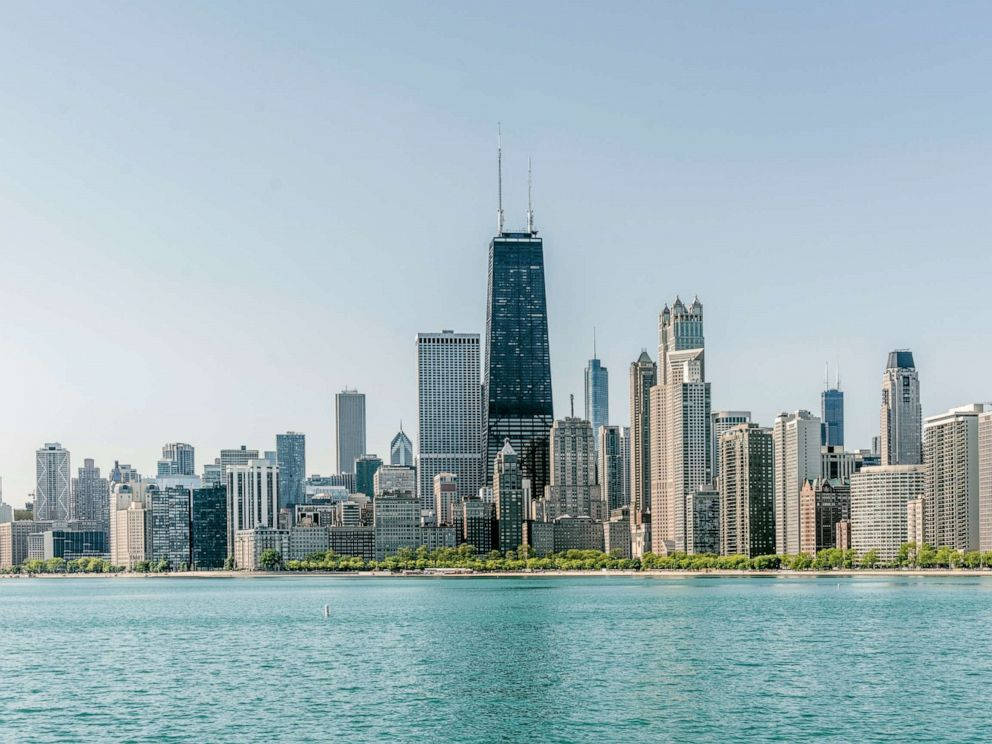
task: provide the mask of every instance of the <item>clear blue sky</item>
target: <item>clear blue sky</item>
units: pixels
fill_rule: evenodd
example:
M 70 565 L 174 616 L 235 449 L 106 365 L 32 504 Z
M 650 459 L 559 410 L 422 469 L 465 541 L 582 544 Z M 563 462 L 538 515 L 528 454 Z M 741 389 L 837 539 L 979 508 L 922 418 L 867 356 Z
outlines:
M 412 436 L 416 431 L 415 334 L 423 330 L 483 331 L 487 242 L 495 227 L 495 128 L 503 121 L 508 223 L 523 224 L 527 156 L 534 156 L 537 225 L 545 239 L 556 412 L 565 414 L 570 391 L 581 399 L 582 372 L 597 325 L 600 355 L 611 372 L 611 420 L 628 421 L 626 367 L 644 346 L 655 356 L 657 312 L 666 300 L 698 293 L 706 309 L 707 368 L 715 408 L 750 408 L 764 425 L 780 410 L 818 407 L 824 362 L 840 360 L 847 399 L 848 445 L 866 447 L 877 428 L 880 375 L 890 348 L 911 347 L 920 371 L 925 414 L 992 396 L 989 281 L 992 186 L 991 10 L 986 3 L 561 3 L 130 3 L 7 3 L 0 29 L 0 459 L 5 500 L 19 505 L 33 486 L 35 448 L 59 440 L 72 451 L 74 470 L 89 455 L 107 470 L 115 457 L 151 473 L 164 441 L 191 441 L 200 465 L 230 445 L 274 449 L 274 434 L 292 428 L 308 434 L 308 471 L 332 471 L 332 395 L 347 384 L 368 393 L 369 449 L 384 454 L 401 418 Z

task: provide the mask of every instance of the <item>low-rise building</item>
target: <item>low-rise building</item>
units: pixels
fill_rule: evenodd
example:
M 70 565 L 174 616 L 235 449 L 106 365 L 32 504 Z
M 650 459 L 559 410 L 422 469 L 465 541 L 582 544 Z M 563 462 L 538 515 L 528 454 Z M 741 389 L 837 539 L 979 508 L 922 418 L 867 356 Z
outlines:
M 837 547 L 836 530 L 838 522 L 850 519 L 851 488 L 846 481 L 840 478 L 806 480 L 800 494 L 800 552 L 810 555 L 814 555 L 821 550 Z
M 238 530 L 234 537 L 234 556 L 236 568 L 247 570 L 258 570 L 260 566 L 260 556 L 266 549 L 274 549 L 286 561 L 289 554 L 289 530 L 284 530 L 267 527 L 257 527 L 247 530 Z
M 48 521 L 36 521 L 22 520 L 3 523 L 0 523 L 0 568 L 8 569 L 21 564 L 28 559 L 28 547 L 29 535 L 42 533 L 52 528 L 53 523 Z
M 375 532 L 372 526 L 335 526 L 328 528 L 329 549 L 338 555 L 358 557 L 366 561 L 372 561 L 375 557 Z
M 575 549 L 580 550 L 604 550 L 604 524 L 587 517 L 573 517 L 565 516 L 549 522 L 530 522 L 530 544 L 538 556 Z
M 494 504 L 476 497 L 465 499 L 462 503 L 462 528 L 461 541 L 473 546 L 478 554 L 488 553 L 493 549 L 494 515 Z
M 604 543 L 603 552 L 623 558 L 631 558 L 632 554 L 629 505 L 613 510 L 609 521 L 603 523 Z

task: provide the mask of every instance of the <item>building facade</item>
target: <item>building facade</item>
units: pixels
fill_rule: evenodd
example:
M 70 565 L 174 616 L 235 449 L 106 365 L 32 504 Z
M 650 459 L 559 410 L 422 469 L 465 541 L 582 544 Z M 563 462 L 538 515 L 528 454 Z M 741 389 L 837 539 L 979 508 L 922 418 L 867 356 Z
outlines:
M 913 465 L 922 463 L 922 438 L 921 433 L 922 419 L 919 380 L 912 353 L 907 350 L 896 350 L 889 354 L 882 382 L 882 400 L 880 418 L 880 451 L 882 465 Z
M 714 483 L 718 482 L 720 465 L 720 439 L 724 433 L 742 424 L 751 423 L 751 412 L 740 410 L 711 412 L 711 452 L 710 456 L 712 479 Z
M 419 333 L 417 339 L 418 426 L 417 444 L 418 492 L 426 509 L 433 492 L 433 477 L 440 472 L 454 473 L 458 478 L 459 497 L 463 499 L 476 495 L 485 478 L 483 471 L 483 410 L 480 365 L 480 335 L 473 333 L 456 333 L 450 330 L 444 330 L 439 333 Z
M 720 495 L 718 490 L 709 486 L 702 486 L 692 494 L 692 543 L 690 552 L 694 554 L 719 554 L 721 549 L 721 523 Z
M 193 489 L 190 493 L 190 548 L 189 565 L 195 569 L 214 569 L 223 567 L 227 556 L 227 501 L 226 487 L 219 485 Z
M 814 556 L 821 550 L 837 547 L 836 531 L 839 522 L 849 520 L 850 516 L 850 485 L 846 480 L 821 478 L 804 482 L 800 497 L 800 548 L 799 552 Z
M 978 451 L 979 473 L 979 535 L 980 551 L 992 551 L 992 411 L 987 411 L 978 415 Z
M 188 569 L 190 560 L 190 489 L 180 486 L 174 486 L 163 489 L 149 488 L 147 494 L 149 513 L 146 517 L 149 521 L 150 543 L 149 561 L 166 561 L 172 571 Z
M 607 512 L 602 500 L 596 478 L 596 447 L 592 428 L 589 421 L 575 417 L 555 420 L 551 430 L 549 450 L 551 463 L 550 482 L 545 488 L 542 507 L 544 520 L 551 520 L 563 516 L 587 516 L 602 522 Z
M 34 518 L 43 521 L 67 521 L 70 517 L 70 498 L 71 492 L 70 453 L 58 442 L 46 444 L 36 452 L 36 485 L 34 505 Z
M 839 389 L 839 380 L 834 387 L 825 389 L 821 394 L 821 446 L 844 447 L 844 392 Z
M 397 466 L 384 464 L 377 469 L 373 477 L 373 494 L 377 496 L 386 492 L 401 492 L 416 496 L 416 469 L 411 466 Z M 433 509 L 433 497 L 428 503 L 428 509 Z M 433 494 L 433 484 L 430 492 Z
M 774 458 L 776 552 L 782 554 L 798 554 L 800 550 L 800 493 L 806 480 L 818 479 L 822 476 L 820 452 L 821 421 L 808 411 L 802 410 L 790 413 L 783 413 L 776 417 L 773 428 Z
M 256 459 L 244 465 L 233 465 L 227 468 L 227 504 L 228 554 L 233 555 L 235 534 L 239 531 L 262 527 L 274 528 L 278 526 L 278 504 L 279 468 L 268 460 Z
M 162 449 L 162 460 L 170 464 L 167 473 L 159 473 L 165 475 L 173 475 L 192 476 L 196 475 L 195 466 L 195 451 L 193 446 L 187 443 L 177 443 L 166 443 Z
M 920 498 L 923 494 L 925 476 L 924 467 L 920 465 L 866 466 L 851 477 L 851 487 L 850 545 L 860 556 L 875 549 L 883 563 L 894 560 L 901 545 L 907 541 L 907 504 L 912 499 Z
M 305 437 L 303 433 L 289 431 L 283 434 L 276 434 L 276 458 L 279 469 L 279 508 L 289 508 L 306 502 L 305 491 L 306 472 Z
M 657 384 L 657 366 L 651 359 L 646 351 L 642 351 L 638 359 L 630 365 L 629 378 L 630 408 L 630 427 L 628 464 L 630 472 L 629 499 L 632 533 L 637 533 L 632 539 L 632 550 L 635 557 L 639 557 L 646 549 L 650 549 L 651 466 L 650 390 Z
M 437 525 L 454 526 L 458 524 L 462 515 L 462 511 L 458 494 L 457 475 L 452 473 L 437 473 L 434 478 L 432 490 L 433 494 L 433 509 Z
M 355 461 L 366 452 L 366 404 L 365 395 L 355 390 L 346 389 L 335 395 L 335 423 L 336 465 L 338 473 L 354 473 Z
M 109 516 L 110 496 L 109 481 L 101 476 L 100 469 L 96 467 L 92 458 L 85 458 L 83 467 L 78 469 L 78 477 L 72 482 L 72 497 L 70 502 L 69 517 L 70 521 L 90 521 L 99 523 L 105 531 L 109 529 Z
M 390 464 L 394 465 L 409 466 L 415 466 L 412 442 L 402 429 L 402 425 L 401 428 L 391 441 L 390 446 Z
M 626 466 L 624 428 L 617 426 L 601 426 L 597 431 L 598 444 L 597 449 L 598 462 L 597 473 L 600 489 L 600 496 L 609 512 L 628 505 L 625 489 L 625 477 L 629 470 Z
M 751 557 L 775 553 L 776 538 L 774 508 L 774 448 L 772 432 L 753 423 L 743 423 L 724 433 L 720 441 L 720 472 L 718 483 L 721 507 L 721 529 L 720 552 L 724 555 L 742 554 Z
M 597 358 L 594 350 L 594 356 L 588 362 L 584 372 L 584 418 L 591 423 L 593 431 L 597 433 L 600 427 L 608 425 L 609 421 L 608 386 L 608 369 L 601 364 L 601 360 Z
M 502 553 L 514 550 L 526 542 L 525 527 L 525 508 L 524 487 L 521 469 L 517 454 L 507 438 L 494 463 L 493 492 L 497 524 L 495 548 Z

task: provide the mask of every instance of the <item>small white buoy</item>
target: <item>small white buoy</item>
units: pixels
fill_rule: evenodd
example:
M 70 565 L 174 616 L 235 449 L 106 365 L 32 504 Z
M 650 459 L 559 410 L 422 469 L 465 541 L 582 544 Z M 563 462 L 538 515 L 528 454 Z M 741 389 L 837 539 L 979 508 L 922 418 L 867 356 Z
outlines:
M 323 608 L 323 614 L 325 618 L 329 617 L 329 605 L 325 604 Z

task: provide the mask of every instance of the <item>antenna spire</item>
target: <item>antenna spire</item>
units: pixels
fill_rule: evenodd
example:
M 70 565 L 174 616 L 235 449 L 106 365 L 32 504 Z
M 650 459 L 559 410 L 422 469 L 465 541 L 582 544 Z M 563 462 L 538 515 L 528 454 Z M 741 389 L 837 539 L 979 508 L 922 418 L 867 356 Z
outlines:
M 825 362 L 824 385 L 824 389 L 829 389 L 829 362 Z
M 502 234 L 504 230 L 504 215 L 502 203 L 502 158 L 501 135 L 501 125 L 498 121 L 498 234 Z
M 836 366 L 836 389 L 840 391 L 840 370 L 839 357 Z
M 528 199 L 527 222 L 527 229 L 530 234 L 534 234 L 534 212 L 532 204 L 532 162 L 531 158 L 528 158 Z
M 597 358 L 596 349 L 596 328 L 594 324 L 593 331 L 593 344 L 594 348 L 593 359 Z
M 571 417 L 574 418 L 574 394 L 570 394 L 570 401 Z

